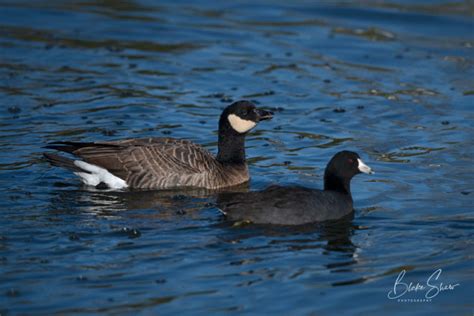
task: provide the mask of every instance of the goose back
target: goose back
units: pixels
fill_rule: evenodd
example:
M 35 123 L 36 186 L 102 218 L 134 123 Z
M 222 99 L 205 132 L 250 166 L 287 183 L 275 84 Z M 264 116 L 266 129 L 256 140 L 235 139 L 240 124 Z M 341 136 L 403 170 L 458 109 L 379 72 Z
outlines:
M 129 188 L 152 189 L 162 189 L 188 187 L 200 187 L 213 189 L 240 184 L 249 180 L 248 168 L 246 163 L 238 164 L 227 164 L 217 161 L 213 155 L 201 146 L 188 140 L 168 138 L 145 138 L 143 139 L 129 139 L 116 141 L 95 143 L 78 143 L 66 142 L 62 144 L 67 150 L 58 145 L 53 148 L 69 152 L 81 158 L 86 162 L 105 169 L 114 175 L 126 181 Z

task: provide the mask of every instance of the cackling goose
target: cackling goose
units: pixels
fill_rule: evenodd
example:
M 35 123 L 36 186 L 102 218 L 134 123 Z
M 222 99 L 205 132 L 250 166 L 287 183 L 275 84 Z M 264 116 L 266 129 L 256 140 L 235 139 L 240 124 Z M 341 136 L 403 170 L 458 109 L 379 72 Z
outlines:
M 249 175 L 248 168 L 245 157 L 245 135 L 261 121 L 273 118 L 273 113 L 257 108 L 250 101 L 238 101 L 225 108 L 219 119 L 218 144 L 218 153 L 215 157 L 201 146 L 184 139 L 162 138 L 131 139 L 103 142 L 54 142 L 45 147 L 69 153 L 82 160 L 74 160 L 59 155 L 48 153 L 44 154 L 45 158 L 54 166 L 64 167 L 74 172 L 87 185 L 96 186 L 100 185 L 113 189 L 163 189 L 188 187 L 214 189 L 237 185 L 249 181 Z

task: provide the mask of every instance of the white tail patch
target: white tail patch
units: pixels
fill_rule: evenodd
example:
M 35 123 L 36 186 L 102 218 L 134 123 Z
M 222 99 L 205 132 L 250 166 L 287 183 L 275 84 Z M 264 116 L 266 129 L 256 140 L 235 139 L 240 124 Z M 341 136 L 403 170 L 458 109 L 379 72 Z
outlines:
M 77 160 L 73 162 L 76 166 L 88 172 L 75 172 L 76 175 L 80 177 L 84 184 L 92 186 L 96 186 L 101 182 L 106 184 L 109 188 L 114 189 L 122 189 L 128 187 L 127 183 L 122 179 L 116 176 L 115 176 L 105 169 L 95 165 L 84 162 L 84 161 Z
M 230 114 L 229 116 L 228 114 L 228 120 L 231 125 L 233 129 L 240 133 L 244 133 L 247 132 L 256 126 L 257 123 L 253 121 L 249 120 L 245 120 L 234 114 Z

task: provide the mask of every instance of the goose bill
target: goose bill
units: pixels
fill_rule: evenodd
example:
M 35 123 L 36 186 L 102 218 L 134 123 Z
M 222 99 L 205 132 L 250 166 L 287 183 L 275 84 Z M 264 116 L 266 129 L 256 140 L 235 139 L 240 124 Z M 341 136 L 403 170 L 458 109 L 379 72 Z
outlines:
M 274 114 L 273 112 L 260 109 L 257 109 L 256 112 L 258 116 L 259 120 L 260 121 L 264 120 L 268 120 L 272 119 Z

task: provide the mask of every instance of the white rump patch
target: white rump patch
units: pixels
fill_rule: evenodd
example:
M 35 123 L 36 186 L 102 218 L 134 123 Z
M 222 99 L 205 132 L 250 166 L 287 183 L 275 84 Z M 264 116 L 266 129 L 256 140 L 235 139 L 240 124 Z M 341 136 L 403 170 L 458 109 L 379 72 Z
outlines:
M 230 123 L 233 129 L 240 133 L 244 133 L 247 132 L 256 126 L 257 123 L 253 121 L 249 120 L 245 120 L 234 114 L 230 114 L 229 116 L 228 114 L 228 120 Z
M 84 161 L 77 160 L 73 162 L 76 166 L 88 172 L 73 172 L 80 177 L 84 184 L 92 186 L 96 186 L 101 182 L 106 184 L 109 188 L 114 189 L 122 189 L 128 187 L 127 183 L 122 179 L 112 174 L 105 169 L 95 165 L 84 162 Z
M 367 174 L 373 174 L 374 172 L 371 168 L 364 163 L 361 159 L 357 159 L 358 163 L 358 167 L 359 171 L 360 171 Z

